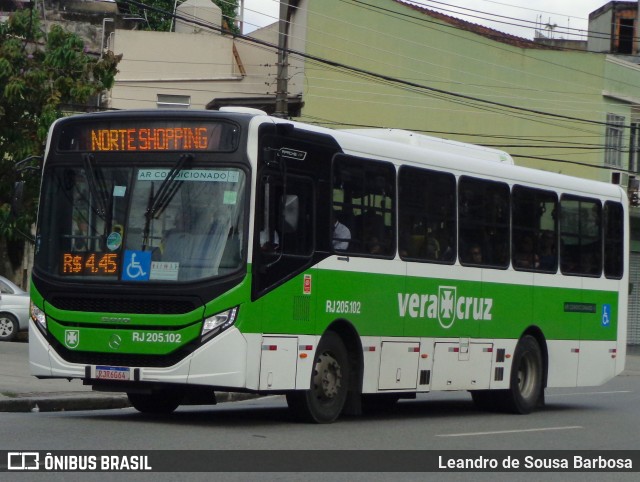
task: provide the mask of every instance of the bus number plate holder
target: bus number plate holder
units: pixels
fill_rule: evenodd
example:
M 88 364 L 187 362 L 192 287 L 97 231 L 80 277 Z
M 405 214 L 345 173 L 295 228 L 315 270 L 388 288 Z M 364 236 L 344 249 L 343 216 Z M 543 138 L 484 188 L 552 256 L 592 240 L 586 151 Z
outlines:
M 132 378 L 130 376 L 131 372 L 129 367 L 100 366 L 96 366 L 95 373 L 95 378 L 105 380 L 129 380 Z

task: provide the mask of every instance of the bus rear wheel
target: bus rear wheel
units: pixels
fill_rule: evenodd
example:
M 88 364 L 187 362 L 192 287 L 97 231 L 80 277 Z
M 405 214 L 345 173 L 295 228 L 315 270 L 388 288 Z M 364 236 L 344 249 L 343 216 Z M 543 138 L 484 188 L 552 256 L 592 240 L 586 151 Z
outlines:
M 347 350 L 341 338 L 334 332 L 327 332 L 321 339 L 316 352 L 315 361 L 311 379 L 311 388 L 305 391 L 289 392 L 286 397 L 289 407 L 297 418 L 303 421 L 318 423 L 331 423 L 339 417 L 345 405 L 349 383 L 349 366 Z
M 471 392 L 473 402 L 479 409 L 487 411 L 504 411 L 519 414 L 528 414 L 543 402 L 543 366 L 541 349 L 536 339 L 532 336 L 526 335 L 518 342 L 514 355 L 510 378 L 510 387 L 506 390 L 480 390 Z
M 151 393 L 142 393 L 128 392 L 127 396 L 132 406 L 141 413 L 158 414 L 169 414 L 176 410 L 181 403 L 184 397 L 184 393 L 179 390 L 163 390 L 161 391 L 155 391 Z
M 541 349 L 536 339 L 532 336 L 526 335 L 519 341 L 515 351 L 514 356 L 510 379 L 510 387 L 506 394 L 507 396 L 505 401 L 507 410 L 520 414 L 526 414 L 532 412 L 539 404 L 542 399 L 543 385 L 543 366 Z

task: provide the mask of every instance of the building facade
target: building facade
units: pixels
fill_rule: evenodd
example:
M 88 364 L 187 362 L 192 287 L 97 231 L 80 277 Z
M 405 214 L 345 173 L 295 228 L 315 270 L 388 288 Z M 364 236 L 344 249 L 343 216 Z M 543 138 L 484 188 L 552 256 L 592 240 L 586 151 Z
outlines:
M 299 0 L 293 22 L 303 18 L 307 25 L 305 51 L 309 59 L 304 64 L 306 83 L 301 120 L 337 127 L 394 127 L 504 149 L 513 156 L 517 164 L 621 185 L 625 188 L 637 189 L 634 179 L 639 179 L 638 146 L 640 119 L 640 67 L 629 55 L 621 57 L 610 51 L 569 50 L 518 38 L 397 0 L 365 1 L 321 0 Z M 630 306 L 629 343 L 640 344 L 640 213 L 635 206 L 631 211 L 631 263 L 632 293 Z M 618 25 L 625 28 L 635 23 L 628 20 L 628 11 L 637 12 L 637 2 L 609 2 L 613 4 L 603 10 L 603 15 L 618 12 Z

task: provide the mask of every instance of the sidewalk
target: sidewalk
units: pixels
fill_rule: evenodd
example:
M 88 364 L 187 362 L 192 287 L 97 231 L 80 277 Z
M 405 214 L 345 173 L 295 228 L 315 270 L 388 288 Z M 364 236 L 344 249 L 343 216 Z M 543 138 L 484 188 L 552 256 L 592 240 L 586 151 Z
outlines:
M 28 343 L 23 342 L 7 343 L 0 343 L 0 412 L 58 411 L 69 410 L 92 410 L 122 408 L 131 406 L 125 394 L 92 391 L 91 387 L 82 385 L 80 380 L 49 379 L 41 380 L 34 377 L 29 373 L 28 358 Z M 640 376 L 640 346 L 629 346 L 627 349 L 626 368 L 621 376 Z M 255 397 L 255 395 L 223 392 L 215 392 L 218 403 L 242 400 Z

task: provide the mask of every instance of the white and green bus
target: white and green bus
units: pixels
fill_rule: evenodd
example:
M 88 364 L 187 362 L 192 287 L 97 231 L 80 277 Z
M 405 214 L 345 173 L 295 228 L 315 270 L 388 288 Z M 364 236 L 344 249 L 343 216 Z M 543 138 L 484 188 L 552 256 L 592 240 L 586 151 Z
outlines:
M 339 131 L 273 118 L 259 112 L 231 108 L 218 111 L 124 111 L 82 115 L 58 120 L 50 130 L 44 162 L 31 290 L 30 367 L 35 377 L 78 379 L 98 390 L 126 392 L 133 406 L 143 412 L 171 412 L 182 404 L 215 403 L 215 391 L 285 395 L 290 408 L 300 418 L 321 423 L 428 391 L 468 390 L 478 407 L 526 413 L 543 404 L 545 387 L 599 386 L 624 369 L 628 286 L 628 197 L 619 186 L 520 167 L 505 152 L 396 130 Z

